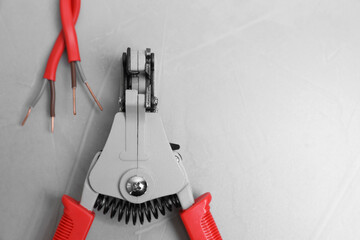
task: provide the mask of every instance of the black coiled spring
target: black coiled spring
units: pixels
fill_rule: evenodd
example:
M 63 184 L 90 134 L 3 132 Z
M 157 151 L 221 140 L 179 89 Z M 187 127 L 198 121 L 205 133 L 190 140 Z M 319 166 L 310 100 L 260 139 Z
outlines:
M 176 194 L 163 197 L 156 199 L 151 200 L 144 203 L 139 204 L 131 203 L 127 201 L 109 196 L 102 195 L 100 194 L 97 199 L 95 203 L 94 208 L 100 211 L 103 207 L 103 213 L 106 214 L 110 211 L 110 217 L 113 218 L 118 212 L 118 221 L 120 222 L 124 216 L 125 218 L 125 222 L 127 225 L 131 217 L 134 225 L 135 225 L 138 217 L 141 225 L 144 223 L 145 217 L 151 223 L 152 214 L 157 220 L 159 215 L 158 211 L 163 215 L 165 215 L 165 209 L 172 211 L 173 207 L 177 208 L 181 207 L 180 202 Z

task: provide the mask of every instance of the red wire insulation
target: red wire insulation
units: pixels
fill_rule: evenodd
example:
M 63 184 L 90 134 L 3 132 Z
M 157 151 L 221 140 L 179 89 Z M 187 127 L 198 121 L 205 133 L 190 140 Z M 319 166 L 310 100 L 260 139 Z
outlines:
M 80 56 L 77 37 L 75 29 L 75 26 L 73 22 L 73 16 L 71 2 L 73 0 L 60 0 L 60 12 L 64 35 L 69 62 L 80 61 Z
M 43 78 L 53 81 L 57 80 L 56 79 L 56 73 L 58 64 L 63 53 L 65 49 L 65 42 L 63 29 L 59 34 L 51 52 L 49 57 Z M 79 15 L 81 2 L 80 0 L 72 0 L 72 19 L 74 26 L 76 23 Z

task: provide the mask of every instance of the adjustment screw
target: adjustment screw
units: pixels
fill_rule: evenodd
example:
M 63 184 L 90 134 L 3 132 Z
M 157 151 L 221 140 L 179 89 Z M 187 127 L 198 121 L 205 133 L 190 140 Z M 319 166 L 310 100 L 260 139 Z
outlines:
M 127 181 L 126 185 L 126 189 L 129 194 L 136 197 L 141 196 L 146 192 L 147 188 L 147 183 L 144 178 L 143 178 L 139 176 L 133 176 Z
M 159 105 L 158 104 L 158 98 L 154 96 L 152 99 L 152 104 L 155 106 Z

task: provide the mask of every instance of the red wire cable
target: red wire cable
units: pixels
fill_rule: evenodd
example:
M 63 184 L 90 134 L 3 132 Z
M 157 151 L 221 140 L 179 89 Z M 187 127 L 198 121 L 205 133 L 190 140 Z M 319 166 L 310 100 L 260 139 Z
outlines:
M 56 79 L 56 73 L 58 64 L 63 53 L 65 49 L 65 45 L 64 32 L 63 29 L 59 34 L 49 57 L 43 78 L 53 81 L 57 80 Z M 71 3 L 71 14 L 72 23 L 73 27 L 76 23 L 79 15 L 81 2 L 80 0 L 72 0 Z M 77 46 L 77 42 L 76 40 L 76 44 Z
M 73 17 L 72 8 L 71 4 L 72 0 L 60 0 L 60 12 L 64 35 L 66 46 L 68 57 L 68 61 L 71 62 L 80 61 L 80 56 L 78 44 L 77 35 L 75 29 L 75 25 L 73 22 Z
M 81 0 L 60 0 L 60 10 L 61 20 L 63 27 L 56 40 L 52 50 L 49 56 L 43 78 L 49 80 L 51 93 L 50 110 L 50 115 L 52 119 L 52 133 L 54 129 L 55 109 L 55 87 L 56 73 L 59 62 L 66 45 L 68 56 L 68 60 L 71 66 L 73 97 L 73 108 L 74 116 L 76 113 L 76 103 L 75 99 L 76 81 L 76 67 L 81 69 L 79 49 L 75 27 L 80 11 Z M 88 90 L 101 111 L 104 109 L 102 107 L 82 73 L 82 79 Z M 41 97 L 43 90 L 40 91 L 29 108 L 27 113 L 22 123 L 24 125 L 31 111 L 35 106 L 39 98 Z

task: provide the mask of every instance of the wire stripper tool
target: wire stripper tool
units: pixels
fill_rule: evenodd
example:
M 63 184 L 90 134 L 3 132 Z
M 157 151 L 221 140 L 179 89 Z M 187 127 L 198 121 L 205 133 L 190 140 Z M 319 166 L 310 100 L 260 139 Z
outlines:
M 119 99 L 120 110 L 115 116 L 109 136 L 102 151 L 97 153 L 93 159 L 86 177 L 80 203 L 65 194 L 62 199 L 64 211 L 53 240 L 81 240 L 85 239 L 95 216 L 94 209 L 103 210 L 104 215 L 108 213 L 111 218 L 117 217 L 118 221 L 124 219 L 126 223 L 143 224 L 146 219 L 149 223 L 153 218 L 157 219 L 160 214 L 164 215 L 166 211 L 181 207 L 180 214 L 182 220 L 189 235 L 192 240 L 218 240 L 222 239 L 211 213 L 209 204 L 211 200 L 211 193 L 206 193 L 195 200 L 180 154 L 176 151 L 180 148 L 177 144 L 169 144 L 161 119 L 157 111 L 158 100 L 154 95 L 154 54 L 148 49 L 141 51 L 134 51 L 129 48 L 123 55 L 124 79 L 124 87 Z

